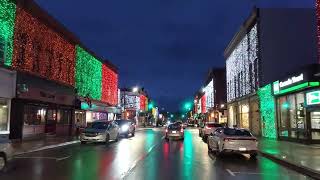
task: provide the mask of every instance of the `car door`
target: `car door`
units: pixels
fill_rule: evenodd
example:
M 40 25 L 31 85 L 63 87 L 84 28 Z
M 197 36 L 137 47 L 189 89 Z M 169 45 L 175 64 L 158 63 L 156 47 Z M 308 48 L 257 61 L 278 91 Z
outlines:
M 213 139 L 213 143 L 212 146 L 216 149 L 218 149 L 218 146 L 220 142 L 222 131 L 222 129 L 218 128 L 214 133 Z

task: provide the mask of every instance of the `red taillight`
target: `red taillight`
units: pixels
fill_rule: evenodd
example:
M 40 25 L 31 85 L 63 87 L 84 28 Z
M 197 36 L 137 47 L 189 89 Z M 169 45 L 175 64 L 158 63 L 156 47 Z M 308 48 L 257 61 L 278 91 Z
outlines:
M 168 130 L 168 129 L 165 130 L 167 134 Z
M 182 134 L 184 131 L 182 127 L 180 131 Z
M 207 129 L 211 129 L 211 127 L 206 126 L 205 128 Z

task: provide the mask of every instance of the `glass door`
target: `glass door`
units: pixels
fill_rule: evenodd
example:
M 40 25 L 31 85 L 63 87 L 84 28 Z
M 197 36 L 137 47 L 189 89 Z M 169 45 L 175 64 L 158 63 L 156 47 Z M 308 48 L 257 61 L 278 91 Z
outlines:
M 312 140 L 316 140 L 320 141 L 320 110 L 315 110 L 310 112 L 310 117 L 311 133 L 311 138 Z
M 57 116 L 57 110 L 55 109 L 48 109 L 47 112 L 46 120 L 45 129 L 45 133 L 50 134 L 55 134 L 56 132 Z

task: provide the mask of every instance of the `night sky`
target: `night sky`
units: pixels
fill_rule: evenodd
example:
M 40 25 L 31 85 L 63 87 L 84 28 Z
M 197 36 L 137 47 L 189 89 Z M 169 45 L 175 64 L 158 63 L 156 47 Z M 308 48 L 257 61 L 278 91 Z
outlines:
M 314 7 L 314 0 L 89 0 L 66 1 L 62 0 L 36 0 L 40 5 L 78 36 L 85 45 L 102 57 L 108 59 L 120 69 L 120 87 L 131 87 L 137 85 L 146 89 L 151 97 L 162 107 L 170 111 L 179 110 L 179 104 L 184 100 L 191 97 L 203 84 L 207 73 L 210 67 L 224 67 L 223 52 L 226 46 L 255 5 L 259 7 Z

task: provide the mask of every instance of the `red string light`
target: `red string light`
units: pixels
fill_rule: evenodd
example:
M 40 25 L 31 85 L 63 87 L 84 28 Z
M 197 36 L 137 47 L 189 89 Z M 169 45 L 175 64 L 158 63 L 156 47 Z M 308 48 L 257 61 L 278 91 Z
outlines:
M 140 95 L 140 110 L 141 110 L 145 111 L 147 106 L 146 103 L 147 99 L 146 96 L 142 95 Z
M 103 64 L 102 67 L 102 101 L 105 102 L 106 102 L 112 105 L 117 105 L 118 103 L 118 74 L 111 70 L 107 65 Z
M 58 34 L 34 17 L 19 7 L 17 7 L 14 41 L 14 50 L 12 67 L 17 70 L 24 71 L 47 79 L 74 86 L 75 60 L 75 46 L 64 39 Z

